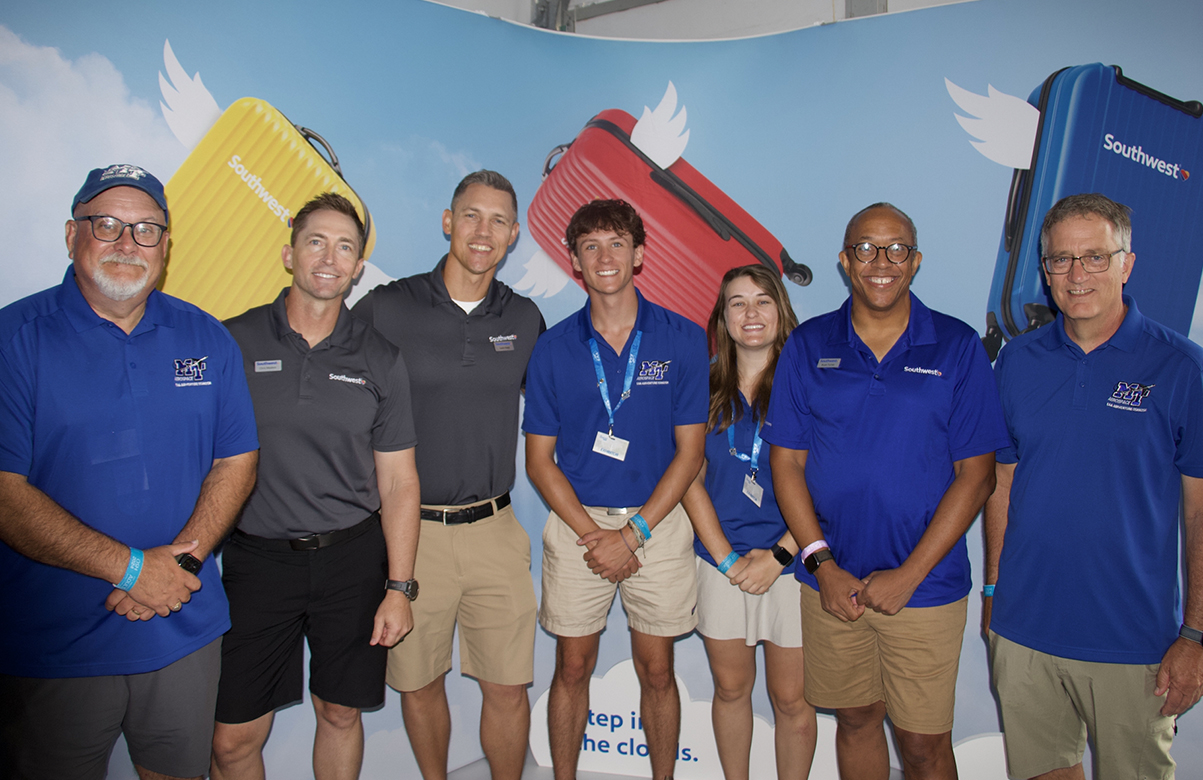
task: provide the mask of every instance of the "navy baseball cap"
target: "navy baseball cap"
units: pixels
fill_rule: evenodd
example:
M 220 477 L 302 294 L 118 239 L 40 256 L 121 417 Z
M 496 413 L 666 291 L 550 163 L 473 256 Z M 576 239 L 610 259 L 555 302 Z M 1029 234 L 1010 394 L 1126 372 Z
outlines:
M 102 168 L 92 169 L 85 182 L 74 198 L 71 209 L 72 215 L 78 205 L 89 201 L 104 191 L 113 187 L 122 186 L 134 187 L 148 194 L 164 211 L 164 222 L 168 221 L 169 217 L 163 185 L 158 179 L 144 169 L 132 164 L 117 164 Z

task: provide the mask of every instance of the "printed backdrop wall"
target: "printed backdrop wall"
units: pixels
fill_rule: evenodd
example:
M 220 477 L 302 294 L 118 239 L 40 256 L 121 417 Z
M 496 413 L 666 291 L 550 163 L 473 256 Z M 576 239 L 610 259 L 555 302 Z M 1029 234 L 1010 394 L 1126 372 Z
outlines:
M 371 210 L 377 237 L 369 268 L 355 295 L 377 282 L 429 270 L 448 248 L 439 220 L 457 180 L 484 166 L 506 173 L 518 191 L 523 232 L 498 277 L 536 300 L 550 325 L 583 305 L 584 293 L 556 261 L 554 218 L 532 207 L 550 154 L 602 110 L 618 109 L 647 122 L 649 155 L 677 174 L 689 166 L 741 209 L 793 258 L 814 273 L 810 286 L 787 285 L 800 319 L 836 308 L 848 294 L 835 260 L 847 217 L 871 201 L 890 200 L 915 218 L 925 261 L 912 289 L 929 305 L 961 318 L 982 332 L 1013 165 L 1025 165 L 1034 127 L 1020 101 L 1057 68 L 1091 62 L 1118 63 L 1126 75 L 1180 99 L 1203 99 L 1203 4 L 1185 0 L 1136 5 L 1115 0 L 983 0 L 736 41 L 662 43 L 588 39 L 515 25 L 418 0 L 274 3 L 219 0 L 202 4 L 140 0 L 98 10 L 92 3 L 58 1 L 8 5 L 0 11 L 0 212 L 10 230 L 0 305 L 59 282 L 67 262 L 62 236 L 71 198 L 89 168 L 116 162 L 137 162 L 166 181 L 175 174 L 223 111 L 243 97 L 259 98 L 332 142 L 347 180 Z M 607 680 L 604 696 L 595 697 L 583 769 L 644 773 L 624 618 L 616 606 L 603 641 L 596 676 Z M 1003 777 L 996 708 L 988 683 L 975 594 L 964 643 L 954 735 L 964 777 Z M 707 711 L 713 688 L 700 640 L 694 635 L 677 644 L 677 668 L 686 703 L 679 777 L 718 777 Z M 392 692 L 384 709 L 366 715 L 365 778 L 418 776 Z M 665 262 L 659 276 L 638 279 L 681 310 L 704 310 L 714 292 L 712 256 Z M 313 716 L 307 704 L 281 711 L 266 751 L 273 776 L 307 777 Z M 201 259 L 201 279 L 268 278 L 261 302 L 271 298 L 278 251 L 234 244 Z M 453 768 L 476 761 L 479 696 L 476 683 L 452 673 Z M 1193 711 L 1182 718 L 1174 749 L 1181 778 L 1203 778 L 1203 717 Z M 546 507 L 522 475 L 514 491 L 516 512 L 532 538 L 536 588 Z M 553 666 L 553 640 L 540 632 L 531 697 L 536 707 L 534 753 L 546 755 L 541 709 Z M 834 777 L 833 725 L 823 721 L 814 777 Z M 189 207 L 219 233 L 241 218 L 213 204 Z M 772 712 L 762 688 L 755 699 L 762 739 L 768 739 Z M 980 586 L 980 524 L 968 532 Z M 111 777 L 134 777 L 119 747 Z M 888 464 L 866 464 L 866 479 L 889 479 Z M 171 183 L 173 193 L 204 185 L 180 178 Z M 1141 215 L 1136 214 L 1133 249 L 1141 252 Z M 1203 323 L 1196 317 L 1190 336 L 1203 338 Z M 1052 609 L 1074 609 L 1069 595 Z M 1148 259 L 1134 273 L 1155 273 Z

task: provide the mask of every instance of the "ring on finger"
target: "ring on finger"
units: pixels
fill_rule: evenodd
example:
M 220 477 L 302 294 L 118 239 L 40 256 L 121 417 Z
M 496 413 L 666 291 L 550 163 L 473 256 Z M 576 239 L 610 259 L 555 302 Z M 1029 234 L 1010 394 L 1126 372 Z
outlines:
M 182 602 L 178 601 L 175 605 L 170 607 L 171 612 L 179 612 L 182 608 Z

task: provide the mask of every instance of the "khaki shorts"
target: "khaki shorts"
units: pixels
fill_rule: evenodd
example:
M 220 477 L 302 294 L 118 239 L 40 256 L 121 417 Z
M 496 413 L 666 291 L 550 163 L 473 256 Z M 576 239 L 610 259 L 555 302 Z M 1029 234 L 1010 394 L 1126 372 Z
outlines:
M 501 685 L 522 685 L 532 682 L 536 603 L 530 571 L 530 540 L 509 505 L 492 516 L 470 524 L 448 525 L 428 520 L 421 521 L 415 576 L 421 589 L 418 597 L 412 604 L 415 629 L 389 652 L 386 681 L 399 691 L 417 691 L 451 669 L 453 635 L 459 622 L 461 672 L 474 678 Z
M 819 593 L 808 586 L 801 588 L 802 629 L 806 645 L 806 663 L 804 667 L 805 697 L 812 705 L 825 708 L 854 708 L 884 701 L 891 721 L 899 728 L 919 734 L 942 734 L 952 729 L 955 701 L 955 691 L 968 599 L 937 607 L 907 608 L 891 617 L 867 609 L 857 621 L 845 623 L 822 610 Z
M 742 639 L 750 648 L 763 640 L 783 648 L 797 648 L 802 646 L 801 618 L 799 604 L 801 583 L 791 573 L 779 576 L 766 593 L 759 595 L 746 593 L 708 562 L 698 557 L 697 561 L 698 603 L 698 633 L 707 638 L 718 640 Z
M 1173 779 L 1176 765 L 1169 753 L 1174 734 L 1175 718 L 1160 715 L 1159 710 L 1166 698 L 1153 695 L 1159 665 L 1116 664 L 1079 661 L 1039 652 L 989 632 L 993 677 L 1001 707 L 1009 772 L 1016 777 L 1031 777 L 1081 762 L 1089 731 L 1094 748 L 1095 775 L 1098 780 Z
M 577 544 L 576 533 L 552 511 L 543 532 L 542 600 L 539 616 L 540 624 L 553 635 L 569 637 L 589 636 L 603 630 L 616 588 L 620 593 L 630 629 L 650 636 L 673 637 L 689 633 L 696 625 L 696 581 L 692 527 L 683 508 L 678 504 L 653 530 L 652 537 L 637 554 L 643 565 L 636 573 L 616 585 L 592 572 L 584 560 L 585 548 Z M 620 529 L 639 509 L 632 508 L 625 514 L 610 515 L 605 507 L 584 507 L 601 529 Z

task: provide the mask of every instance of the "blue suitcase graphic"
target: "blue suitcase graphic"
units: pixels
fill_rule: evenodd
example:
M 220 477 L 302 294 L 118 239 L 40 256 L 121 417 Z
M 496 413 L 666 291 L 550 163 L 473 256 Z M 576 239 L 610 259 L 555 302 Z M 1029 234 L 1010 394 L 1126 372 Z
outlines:
M 1096 191 L 1132 208 L 1133 246 L 1138 261 L 1125 291 L 1133 295 L 1144 314 L 1186 335 L 1191 326 L 1203 265 L 1203 103 L 1179 101 L 1123 76 L 1120 67 L 1095 63 L 1055 71 L 1028 99 L 1041 113 L 1030 169 L 1014 172 L 987 312 L 987 329 L 983 341 L 992 361 L 1005 340 L 1055 320 L 1055 310 L 1040 268 L 1040 228 L 1046 211 L 1063 196 Z

